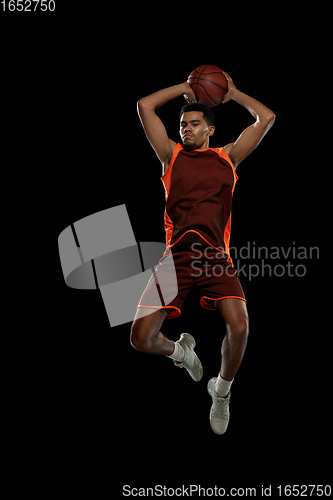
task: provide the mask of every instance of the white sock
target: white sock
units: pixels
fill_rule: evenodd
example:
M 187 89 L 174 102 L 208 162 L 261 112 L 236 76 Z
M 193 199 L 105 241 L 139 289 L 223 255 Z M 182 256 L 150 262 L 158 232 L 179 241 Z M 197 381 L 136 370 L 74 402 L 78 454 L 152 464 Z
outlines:
M 218 396 L 218 397 L 226 398 L 230 390 L 231 385 L 233 381 L 227 381 L 222 378 L 220 372 L 219 375 L 216 381 L 215 386 L 215 391 Z
M 170 356 L 166 356 L 174 360 L 179 362 L 183 361 L 185 353 L 183 348 L 182 347 L 178 342 L 174 342 L 174 351 Z

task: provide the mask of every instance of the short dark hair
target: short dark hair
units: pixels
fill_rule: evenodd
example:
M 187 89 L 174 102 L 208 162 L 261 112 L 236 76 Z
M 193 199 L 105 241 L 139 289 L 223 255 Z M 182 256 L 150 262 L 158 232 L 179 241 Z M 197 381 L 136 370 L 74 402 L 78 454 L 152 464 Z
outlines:
M 180 113 L 180 119 L 182 115 L 182 114 L 188 112 L 197 111 L 202 112 L 205 120 L 208 126 L 210 126 L 214 125 L 214 114 L 212 110 L 207 106 L 203 104 L 197 103 L 193 103 L 191 104 L 187 104 L 182 107 Z

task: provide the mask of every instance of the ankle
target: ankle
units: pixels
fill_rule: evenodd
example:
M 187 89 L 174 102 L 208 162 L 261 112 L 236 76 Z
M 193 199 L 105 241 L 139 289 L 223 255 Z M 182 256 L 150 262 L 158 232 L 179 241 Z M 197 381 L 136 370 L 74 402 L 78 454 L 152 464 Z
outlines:
M 215 383 L 215 391 L 218 397 L 225 398 L 227 397 L 230 391 L 231 386 L 234 380 L 228 381 L 222 378 L 221 374 L 219 373 L 218 377 Z
M 174 360 L 174 361 L 181 362 L 183 361 L 185 354 L 183 347 L 177 342 L 174 342 L 174 350 L 172 354 L 168 356 L 166 357 L 168 357 Z

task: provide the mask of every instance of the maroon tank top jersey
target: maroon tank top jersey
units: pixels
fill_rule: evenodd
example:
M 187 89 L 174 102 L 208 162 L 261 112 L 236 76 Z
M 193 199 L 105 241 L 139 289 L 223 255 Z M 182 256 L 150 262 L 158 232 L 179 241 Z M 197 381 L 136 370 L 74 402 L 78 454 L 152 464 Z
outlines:
M 225 252 L 228 261 L 232 262 L 229 253 L 229 248 L 231 225 L 231 211 L 233 192 L 238 178 L 231 160 L 223 148 L 210 148 L 199 150 L 185 150 L 182 144 L 177 144 L 173 152 L 169 166 L 167 170 L 161 179 L 165 188 L 166 200 L 166 206 L 164 216 L 167 248 L 171 247 L 181 240 L 186 233 L 191 232 L 197 233 L 204 241 L 214 248 Z

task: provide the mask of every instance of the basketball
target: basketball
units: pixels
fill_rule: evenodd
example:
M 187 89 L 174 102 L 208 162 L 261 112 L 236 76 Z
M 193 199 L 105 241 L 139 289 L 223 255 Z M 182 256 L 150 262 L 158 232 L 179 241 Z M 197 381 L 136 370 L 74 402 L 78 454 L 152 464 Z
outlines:
M 202 65 L 192 71 L 187 80 L 195 94 L 197 101 L 210 107 L 214 107 L 221 103 L 225 94 L 228 90 L 228 86 L 227 81 L 221 69 L 213 65 Z

